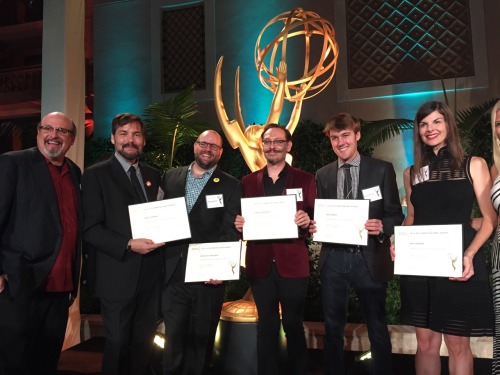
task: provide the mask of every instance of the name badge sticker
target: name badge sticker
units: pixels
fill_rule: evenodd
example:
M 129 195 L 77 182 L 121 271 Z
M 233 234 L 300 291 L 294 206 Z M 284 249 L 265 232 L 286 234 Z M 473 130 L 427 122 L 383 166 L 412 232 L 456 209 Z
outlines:
M 291 189 L 286 189 L 286 195 L 296 195 L 297 202 L 298 201 L 303 201 L 303 195 L 302 188 L 293 188 Z
M 419 173 L 415 174 L 413 184 L 414 182 L 414 185 L 427 181 L 430 177 L 429 174 L 429 165 L 422 167 Z
M 369 199 L 370 201 L 371 202 L 383 199 L 381 191 L 380 186 L 376 186 L 371 188 L 365 189 L 362 190 L 362 194 L 364 199 Z
M 216 194 L 214 195 L 206 195 L 207 208 L 209 209 L 214 208 L 219 208 L 224 207 L 224 205 L 223 194 Z

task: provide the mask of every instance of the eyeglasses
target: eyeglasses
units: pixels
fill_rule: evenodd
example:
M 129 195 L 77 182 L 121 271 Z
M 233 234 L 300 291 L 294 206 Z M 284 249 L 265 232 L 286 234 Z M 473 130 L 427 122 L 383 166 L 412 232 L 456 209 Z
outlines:
M 264 147 L 269 147 L 273 145 L 280 147 L 282 147 L 284 144 L 289 142 L 290 141 L 280 139 L 272 141 L 273 140 L 266 140 L 268 139 L 262 141 Z
M 37 128 L 40 130 L 44 133 L 48 134 L 53 132 L 54 130 L 56 131 L 58 135 L 62 135 L 65 136 L 69 134 L 74 134 L 74 131 L 69 129 L 63 128 L 55 128 L 49 125 L 41 125 Z
M 209 147 L 212 151 L 217 151 L 222 148 L 222 147 L 215 144 L 202 141 L 196 141 L 195 143 L 199 145 L 201 148 L 205 148 Z

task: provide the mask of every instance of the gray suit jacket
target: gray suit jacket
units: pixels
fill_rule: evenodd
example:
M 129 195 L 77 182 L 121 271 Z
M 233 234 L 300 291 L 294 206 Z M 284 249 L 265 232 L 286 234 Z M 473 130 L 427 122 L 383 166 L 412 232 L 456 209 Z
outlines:
M 376 281 L 383 282 L 389 281 L 393 275 L 393 262 L 391 261 L 389 248 L 390 244 L 389 238 L 394 232 L 394 226 L 401 224 L 404 218 L 401 207 L 394 169 L 391 163 L 379 160 L 361 156 L 357 197 L 362 197 L 361 190 L 373 187 L 378 185 L 382 194 L 382 199 L 369 203 L 369 218 L 382 219 L 385 236 L 385 241 L 381 244 L 375 236 L 369 236 L 368 245 L 362 247 L 362 253 L 372 276 Z M 338 162 L 334 161 L 317 171 L 316 179 L 318 198 L 337 199 L 337 178 Z M 320 270 L 335 244 L 324 243 L 320 254 L 319 265 Z

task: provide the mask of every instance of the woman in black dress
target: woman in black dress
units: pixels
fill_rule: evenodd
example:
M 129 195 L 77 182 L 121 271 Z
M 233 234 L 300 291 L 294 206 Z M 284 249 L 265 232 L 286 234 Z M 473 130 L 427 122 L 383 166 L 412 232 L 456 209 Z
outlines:
M 417 374 L 441 374 L 440 348 L 443 338 L 448 350 L 450 374 L 473 374 L 473 360 L 470 344 L 470 336 L 493 336 L 493 308 L 485 257 L 481 247 L 491 234 L 496 223 L 496 215 L 490 199 L 491 180 L 487 164 L 483 158 L 464 155 L 455 119 L 448 106 L 440 102 L 427 102 L 418 110 L 414 123 L 414 165 L 404 170 L 404 182 L 408 205 L 408 214 L 403 225 L 426 225 L 463 224 L 463 272 L 461 277 L 455 278 L 416 276 L 401 276 L 402 323 L 415 326 L 417 342 L 415 365 Z M 473 204 L 477 199 L 483 218 L 477 232 L 469 225 Z M 392 248 L 393 254 L 398 251 Z

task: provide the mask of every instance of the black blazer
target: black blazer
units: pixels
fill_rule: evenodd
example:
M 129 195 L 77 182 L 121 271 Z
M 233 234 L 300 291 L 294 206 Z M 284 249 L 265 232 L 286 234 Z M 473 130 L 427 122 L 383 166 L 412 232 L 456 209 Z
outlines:
M 84 230 L 83 237 L 85 249 L 88 253 L 87 278 L 90 290 L 97 296 L 109 299 L 122 299 L 131 298 L 135 292 L 138 283 L 143 257 L 157 257 L 157 273 L 159 278 L 161 274 L 162 250 L 158 249 L 146 255 L 127 251 L 127 245 L 132 236 L 128 209 L 129 205 L 139 203 L 129 178 L 117 158 L 113 156 L 107 160 L 94 165 L 85 170 L 82 180 L 82 187 L 84 218 Z M 157 200 L 159 186 L 161 175 L 159 171 L 140 162 L 139 166 L 149 202 Z
M 231 241 L 238 241 L 239 235 L 235 228 L 234 222 L 236 215 L 240 214 L 241 185 L 238 180 L 216 168 L 200 194 L 188 216 L 191 230 L 191 239 L 177 241 L 166 244 L 165 259 L 165 282 L 169 281 L 172 276 L 181 257 L 183 261 L 182 267 L 185 267 L 185 261 L 189 244 Z M 168 170 L 162 179 L 161 187 L 165 194 L 165 199 L 184 197 L 188 166 Z M 223 194 L 224 207 L 212 208 L 207 208 L 206 195 Z
M 37 290 L 46 278 L 51 269 L 60 249 L 63 234 L 57 195 L 45 159 L 36 146 L 30 149 L 12 152 L 0 155 L 0 274 L 6 273 L 9 277 L 8 285 L 10 293 L 13 297 L 27 296 Z M 78 288 L 80 271 L 81 253 L 82 214 L 79 190 L 81 172 L 78 166 L 66 158 L 70 174 L 77 192 L 77 209 L 78 221 L 80 225 L 77 250 L 72 272 L 74 289 L 72 293 L 76 295 Z
M 401 224 L 404 218 L 401 207 L 394 169 L 391 163 L 379 160 L 361 156 L 357 197 L 362 197 L 361 190 L 376 186 L 380 187 L 383 199 L 371 202 L 369 206 L 369 219 L 382 219 L 385 236 L 385 241 L 381 244 L 375 236 L 369 236 L 368 245 L 362 247 L 362 252 L 370 273 L 375 280 L 381 282 L 389 281 L 393 275 L 393 263 L 390 257 L 390 243 L 389 238 L 394 232 L 394 226 Z M 318 198 L 337 199 L 337 178 L 338 162 L 334 161 L 317 171 L 316 179 Z M 319 271 L 323 265 L 334 244 L 324 243 L 321 250 L 319 262 Z

